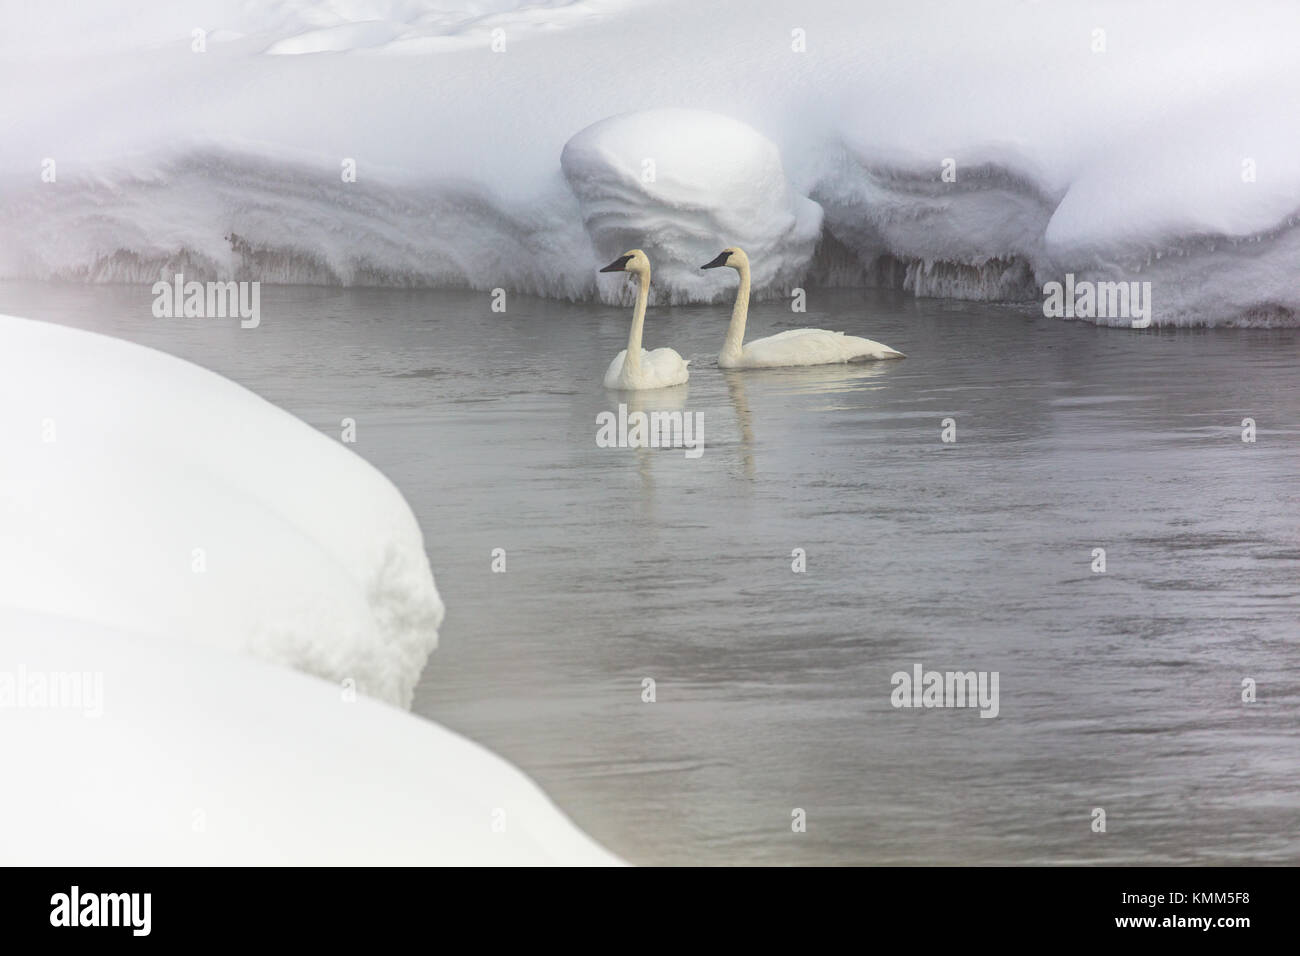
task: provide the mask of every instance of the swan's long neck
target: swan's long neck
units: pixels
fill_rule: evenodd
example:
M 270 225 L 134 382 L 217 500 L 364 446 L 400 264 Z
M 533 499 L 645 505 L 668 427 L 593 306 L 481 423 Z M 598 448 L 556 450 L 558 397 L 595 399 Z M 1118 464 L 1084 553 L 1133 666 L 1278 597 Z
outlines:
M 725 338 L 720 358 L 724 360 L 740 358 L 746 325 L 750 291 L 750 270 L 747 263 L 743 263 L 738 269 L 739 279 L 739 286 L 733 309 L 732 317 Z
M 632 324 L 629 334 L 625 367 L 631 372 L 635 373 L 640 371 L 643 329 L 647 305 L 650 280 L 649 271 L 636 273 L 638 281 L 638 288 Z

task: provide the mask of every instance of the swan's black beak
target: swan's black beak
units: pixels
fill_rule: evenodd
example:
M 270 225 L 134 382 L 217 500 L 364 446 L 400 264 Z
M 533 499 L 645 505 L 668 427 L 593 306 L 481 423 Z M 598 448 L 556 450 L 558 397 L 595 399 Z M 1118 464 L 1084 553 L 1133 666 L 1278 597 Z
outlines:
M 700 269 L 711 269 L 725 266 L 731 253 L 728 251 L 724 251 L 711 261 L 701 266 Z
M 599 272 L 604 273 L 625 271 L 625 266 L 633 257 L 630 255 L 625 255 L 618 258 L 606 266 L 600 269 Z

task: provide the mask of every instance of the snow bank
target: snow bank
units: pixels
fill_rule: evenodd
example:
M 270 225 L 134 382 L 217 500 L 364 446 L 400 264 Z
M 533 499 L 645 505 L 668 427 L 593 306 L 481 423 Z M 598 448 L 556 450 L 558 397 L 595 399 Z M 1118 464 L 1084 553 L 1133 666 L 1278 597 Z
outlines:
M 777 147 L 750 127 L 726 116 L 701 110 L 663 109 L 629 113 L 597 122 L 575 135 L 565 146 L 560 161 L 566 179 L 580 202 L 584 224 L 599 255 L 607 261 L 631 248 L 643 248 L 654 266 L 652 276 L 655 292 L 671 301 L 697 301 L 716 293 L 723 283 L 698 269 L 727 245 L 741 245 L 754 262 L 752 282 L 762 289 L 792 283 L 806 272 L 821 230 L 821 210 L 815 203 L 794 193 L 786 179 Z
M 319 282 L 495 286 L 572 298 L 614 294 L 593 272 L 626 245 L 652 249 L 669 299 L 712 299 L 721 287 L 691 272 L 705 229 L 742 232 L 767 253 L 755 256 L 756 294 L 779 292 L 803 263 L 810 280 L 894 284 L 920 295 L 1040 299 L 1043 283 L 1064 277 L 1152 281 L 1157 324 L 1292 323 L 1300 320 L 1300 127 L 1292 119 L 1300 88 L 1293 38 L 1300 33 L 1300 7 L 1255 0 L 1224 7 L 1220 0 L 1098 0 L 1085 6 L 1003 0 L 888 2 L 722 0 L 704 7 L 688 2 L 456 3 L 451 0 L 291 0 L 253 5 L 231 0 L 64 2 L 11 11 L 0 41 L 0 88 L 25 91 L 0 102 L 7 148 L 0 160 L 0 275 L 151 280 L 161 265 L 191 259 L 213 274 Z M 807 235 L 817 215 L 809 199 L 824 209 L 817 254 L 806 262 Z M 722 115 L 715 130 L 692 113 L 646 112 L 687 107 Z M 642 159 L 656 158 L 659 183 L 641 181 Z M 57 182 L 42 182 L 43 159 L 57 161 Z M 193 53 L 193 27 L 206 29 L 205 53 Z M 340 165 L 355 159 L 357 182 L 342 182 Z
M 360 457 L 237 385 L 181 360 L 127 342 L 53 325 L 0 315 L 0 434 L 5 438 L 0 497 L 0 746 L 12 779 L 0 795 L 0 865 L 344 865 L 611 864 L 619 862 L 573 826 L 521 772 L 466 739 L 366 696 L 406 707 L 444 615 L 415 519 L 398 491 Z
M 7 784 L 0 793 L 0 865 L 605 865 L 619 862 L 572 825 L 527 777 L 481 747 L 439 726 L 363 697 L 350 701 L 338 688 L 296 673 L 179 640 L 161 642 L 137 638 L 90 623 L 0 608 L 0 750 L 5 756 Z
M 155 163 L 138 160 L 108 176 L 14 198 L 8 207 L 9 220 L 27 223 L 11 244 L 0 233 L 0 274 L 49 276 L 95 282 L 151 283 L 179 272 L 195 280 L 230 278 L 299 284 L 497 288 L 544 296 L 582 298 L 594 292 L 593 251 L 581 224 L 577 204 L 559 176 L 528 206 L 513 207 L 475 183 L 396 186 L 364 179 L 343 187 L 338 173 L 290 156 L 277 161 L 254 152 L 236 153 L 216 148 Z
M 280 4 L 284 21 L 300 24 L 303 31 L 277 41 L 265 51 L 271 54 L 300 54 L 327 51 L 359 51 L 393 53 L 430 53 L 469 48 L 491 42 L 494 31 L 508 29 L 516 38 L 536 32 L 557 30 L 602 17 L 627 5 L 627 0 L 419 0 L 335 0 L 326 4 L 305 0 Z
M 206 370 L 148 348 L 65 327 L 0 315 L 0 434 L 6 439 L 0 481 L 0 608 L 58 616 L 126 632 L 243 651 L 338 682 L 353 680 L 359 692 L 407 707 L 444 615 L 415 518 L 397 489 L 363 459 L 252 393 Z

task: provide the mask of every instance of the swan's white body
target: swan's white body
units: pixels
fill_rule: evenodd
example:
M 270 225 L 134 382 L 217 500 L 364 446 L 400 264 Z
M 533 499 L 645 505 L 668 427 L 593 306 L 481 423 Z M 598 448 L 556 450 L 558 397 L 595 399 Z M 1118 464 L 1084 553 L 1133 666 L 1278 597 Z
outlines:
M 743 345 L 738 354 L 724 350 L 719 357 L 719 366 L 723 368 L 768 368 L 832 364 L 905 357 L 902 353 L 873 340 L 820 329 L 795 329 L 760 339 Z
M 641 390 L 668 387 L 687 383 L 689 376 L 689 361 L 683 360 L 679 353 L 670 348 L 661 348 L 651 351 L 641 348 L 639 352 L 640 356 L 639 369 L 637 363 L 627 364 L 628 349 L 620 351 L 612 361 L 605 374 L 604 383 L 606 388 L 621 390 Z
M 742 250 L 732 246 L 705 268 L 727 265 L 739 273 L 740 282 L 731 320 L 718 361 L 720 368 L 739 369 L 770 368 L 834 364 L 884 359 L 905 358 L 904 354 L 876 341 L 821 329 L 798 329 L 786 331 L 745 344 L 744 339 L 750 292 L 750 271 L 748 259 Z
M 662 388 L 685 384 L 689 377 L 688 363 L 672 348 L 661 348 L 649 351 L 641 347 L 643 329 L 650 282 L 650 269 L 648 258 L 639 250 L 633 250 L 601 271 L 626 271 L 637 276 L 638 290 L 627 348 L 616 355 L 605 373 L 604 384 L 606 388 L 630 391 Z

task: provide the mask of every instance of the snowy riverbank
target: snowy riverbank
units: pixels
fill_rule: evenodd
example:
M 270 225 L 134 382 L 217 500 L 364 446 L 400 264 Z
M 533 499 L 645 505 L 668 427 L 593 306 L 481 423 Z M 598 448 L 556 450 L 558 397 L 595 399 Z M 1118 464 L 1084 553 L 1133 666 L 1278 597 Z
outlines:
M 362 458 L 238 385 L 193 364 L 120 340 L 45 323 L 0 316 L 0 428 L 8 437 L 2 474 L 7 546 L 0 552 L 0 604 L 93 623 L 132 633 L 228 648 L 338 682 L 350 679 L 362 694 L 407 707 L 420 672 L 435 644 L 444 609 L 432 578 L 420 529 L 398 490 Z
M 0 743 L 13 779 L 0 801 L 0 863 L 59 865 L 238 863 L 617 863 L 574 827 L 521 772 L 477 745 L 403 710 L 436 639 L 443 611 L 416 520 L 399 490 L 361 457 L 238 385 L 190 363 L 121 340 L 45 323 L 0 315 L 0 433 L 6 440 L 0 479 Z
M 439 1 L 245 4 L 227 0 L 190 0 L 162 8 L 120 0 L 109 8 L 67 4 L 63 15 L 20 18 L 0 41 L 0 85 L 17 90 L 40 74 L 41 93 L 8 99 L 5 116 L 9 147 L 0 163 L 0 275 L 152 283 L 160 272 L 297 282 L 497 288 L 560 297 L 617 299 L 618 284 L 597 284 L 594 268 L 622 251 L 634 232 L 660 268 L 656 297 L 680 302 L 726 297 L 724 280 L 697 274 L 699 248 L 741 241 L 763 251 L 755 294 L 776 295 L 799 283 L 896 284 L 918 295 L 1034 301 L 1047 281 L 1152 281 L 1155 324 L 1295 324 L 1299 313 L 1300 135 L 1290 116 L 1300 89 L 1293 48 L 1300 12 L 1260 1 L 1225 9 L 1209 1 L 1068 5 L 995 0 L 965 4 L 814 1 L 794 14 L 779 0 L 698 5 L 585 0 L 539 4 L 494 0 L 472 16 Z M 701 109 L 726 117 L 721 128 L 658 112 L 593 133 L 592 125 L 618 115 L 671 107 Z M 744 217 L 756 196 L 763 215 Z
M 146 640 L 66 618 L 30 614 L 0 606 L 0 682 L 20 665 L 25 687 L 0 706 L 0 737 L 12 780 L 0 801 L 0 865 L 601 865 L 619 862 L 575 827 L 523 773 L 483 748 L 433 723 L 290 671 L 187 642 Z

